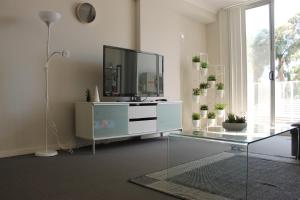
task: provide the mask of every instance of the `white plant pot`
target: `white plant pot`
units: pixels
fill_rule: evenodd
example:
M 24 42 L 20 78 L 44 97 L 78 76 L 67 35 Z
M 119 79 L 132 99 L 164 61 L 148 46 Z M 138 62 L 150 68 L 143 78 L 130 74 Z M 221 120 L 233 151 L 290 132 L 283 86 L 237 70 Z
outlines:
M 201 120 L 192 120 L 193 126 L 195 128 L 199 128 L 201 123 Z
M 211 88 L 215 88 L 216 81 L 208 81 L 208 83 L 210 87 Z
M 207 91 L 209 90 L 205 89 L 201 89 L 202 93 L 203 96 L 207 96 L 208 91 L 207 93 Z
M 192 95 L 192 98 L 194 102 L 199 103 L 200 101 L 200 95 Z
M 208 126 L 214 126 L 216 121 L 216 119 L 208 119 L 207 123 L 208 121 Z
M 193 62 L 193 66 L 198 72 L 200 69 L 200 67 L 201 63 L 199 62 Z
M 200 110 L 201 119 L 202 118 L 206 118 L 207 116 L 207 112 L 209 111 L 205 110 Z
M 216 93 L 219 98 L 223 98 L 224 96 L 224 90 L 216 90 Z
M 217 110 L 217 116 L 219 117 L 223 117 L 225 112 L 225 110 Z
M 207 76 L 208 72 L 208 69 L 206 68 L 201 68 L 201 72 L 200 70 L 201 74 L 201 76 Z

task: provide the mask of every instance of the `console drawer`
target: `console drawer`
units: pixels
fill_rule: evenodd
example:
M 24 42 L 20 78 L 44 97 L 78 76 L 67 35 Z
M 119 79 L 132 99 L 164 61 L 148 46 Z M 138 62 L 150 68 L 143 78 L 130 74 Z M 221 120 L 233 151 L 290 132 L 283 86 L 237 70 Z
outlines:
M 128 110 L 129 119 L 146 118 L 152 117 L 156 117 L 156 106 L 129 106 L 129 112 Z
M 135 134 L 149 132 L 156 132 L 157 126 L 157 120 L 146 120 L 144 121 L 133 121 L 129 122 L 128 134 Z

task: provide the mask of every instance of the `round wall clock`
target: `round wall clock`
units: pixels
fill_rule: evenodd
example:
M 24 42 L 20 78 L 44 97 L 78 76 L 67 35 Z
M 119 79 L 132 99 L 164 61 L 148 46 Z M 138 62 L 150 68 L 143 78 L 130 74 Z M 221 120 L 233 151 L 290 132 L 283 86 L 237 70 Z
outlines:
M 76 13 L 78 20 L 82 23 L 90 23 L 94 21 L 96 17 L 96 11 L 94 7 L 94 6 L 89 3 L 79 3 L 76 9 Z

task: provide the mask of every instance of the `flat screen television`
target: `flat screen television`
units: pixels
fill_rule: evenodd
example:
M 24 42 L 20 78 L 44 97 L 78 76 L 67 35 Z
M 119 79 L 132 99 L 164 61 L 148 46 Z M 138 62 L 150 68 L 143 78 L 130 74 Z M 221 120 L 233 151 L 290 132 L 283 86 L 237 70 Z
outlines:
M 163 56 L 155 53 L 151 53 L 116 47 L 103 45 L 103 96 L 110 97 L 156 97 L 163 96 L 164 92 L 163 88 L 164 58 Z

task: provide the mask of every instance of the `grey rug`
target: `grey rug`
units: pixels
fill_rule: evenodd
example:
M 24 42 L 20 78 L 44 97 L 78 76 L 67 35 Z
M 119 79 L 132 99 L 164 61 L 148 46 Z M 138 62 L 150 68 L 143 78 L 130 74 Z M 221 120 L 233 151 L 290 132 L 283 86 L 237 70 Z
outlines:
M 192 200 L 197 199 L 232 199 L 236 200 L 245 199 L 246 177 L 246 157 L 242 155 L 234 155 L 232 156 L 225 156 L 222 160 L 222 155 L 218 158 L 212 158 L 210 163 L 208 159 L 192 162 L 173 170 L 171 173 L 165 170 L 140 177 L 131 180 L 131 182 L 160 191 L 180 198 Z M 290 163 L 271 160 L 255 157 L 249 157 L 248 199 L 259 200 L 295 200 L 300 199 L 300 169 L 299 165 Z

